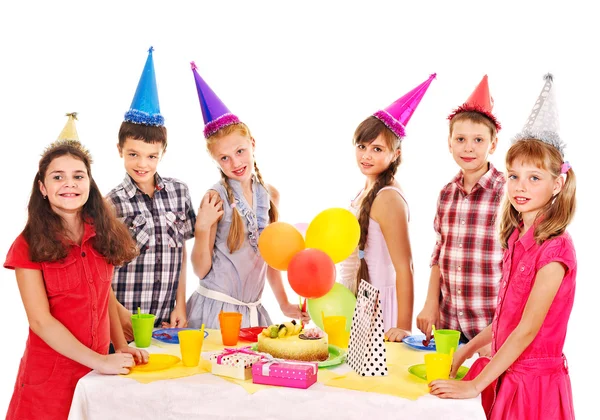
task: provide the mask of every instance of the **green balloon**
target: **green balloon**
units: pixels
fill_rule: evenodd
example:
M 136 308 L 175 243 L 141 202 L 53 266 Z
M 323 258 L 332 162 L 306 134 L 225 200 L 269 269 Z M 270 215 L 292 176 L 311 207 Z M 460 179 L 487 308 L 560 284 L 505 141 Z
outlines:
M 352 319 L 356 303 L 356 298 L 351 291 L 340 283 L 335 283 L 332 289 L 326 294 L 319 298 L 307 300 L 307 309 L 310 316 L 313 321 L 319 328 L 324 329 L 322 318 L 322 312 L 327 316 L 346 316 L 346 330 L 350 331 L 352 323 Z

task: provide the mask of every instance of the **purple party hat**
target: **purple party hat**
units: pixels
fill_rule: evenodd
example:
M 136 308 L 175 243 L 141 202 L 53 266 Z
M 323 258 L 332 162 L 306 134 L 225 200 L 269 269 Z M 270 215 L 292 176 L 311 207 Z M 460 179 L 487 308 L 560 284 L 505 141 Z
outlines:
M 204 131 L 205 138 L 208 138 L 219 130 L 227 126 L 240 123 L 239 118 L 230 111 L 198 73 L 196 64 L 192 61 L 191 66 L 194 76 L 205 126 Z
M 393 133 L 401 139 L 405 137 L 405 128 L 432 81 L 436 76 L 435 72 L 425 81 L 390 105 L 383 110 L 380 110 L 372 115 L 383 122 Z

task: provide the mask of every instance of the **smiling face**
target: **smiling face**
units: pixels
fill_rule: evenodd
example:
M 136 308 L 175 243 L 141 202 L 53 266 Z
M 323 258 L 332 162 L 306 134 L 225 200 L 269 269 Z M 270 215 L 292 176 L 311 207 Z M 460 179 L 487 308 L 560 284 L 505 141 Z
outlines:
M 357 143 L 355 146 L 356 160 L 359 168 L 365 176 L 375 178 L 389 167 L 392 161 L 396 159 L 401 154 L 399 149 L 394 150 L 390 146 L 381 133 L 371 142 L 367 142 Z
M 84 205 L 88 200 L 90 188 L 90 179 L 84 162 L 70 154 L 66 154 L 52 160 L 47 169 L 44 177 L 43 182 L 39 182 L 39 188 L 42 195 L 46 196 L 54 212 L 60 215 L 80 212 Z
M 482 123 L 474 122 L 468 119 L 463 119 L 454 122 L 451 133 L 448 139 L 448 145 L 453 157 L 456 162 L 464 172 L 476 173 L 478 172 L 485 173 L 488 169 L 488 156 L 494 152 L 497 145 L 497 137 L 492 138 L 492 134 L 489 127 Z
M 221 137 L 209 144 L 209 150 L 212 157 L 227 177 L 241 182 L 248 181 L 252 176 L 254 165 L 254 159 L 253 155 L 255 144 L 253 139 L 241 134 L 239 130 L 234 131 Z
M 161 142 L 149 143 L 142 140 L 138 140 L 128 137 L 124 141 L 122 146 L 118 146 L 119 154 L 124 160 L 124 164 L 126 171 L 138 186 L 154 186 L 155 175 L 157 170 L 157 166 L 163 155 L 163 146 Z
M 508 178 L 507 183 L 507 190 L 508 198 L 513 207 L 520 213 L 525 222 L 530 222 L 534 220 L 542 208 L 557 194 L 561 191 L 564 181 L 562 177 L 554 177 L 548 170 L 529 162 L 525 162 L 521 160 L 515 160 L 507 169 Z

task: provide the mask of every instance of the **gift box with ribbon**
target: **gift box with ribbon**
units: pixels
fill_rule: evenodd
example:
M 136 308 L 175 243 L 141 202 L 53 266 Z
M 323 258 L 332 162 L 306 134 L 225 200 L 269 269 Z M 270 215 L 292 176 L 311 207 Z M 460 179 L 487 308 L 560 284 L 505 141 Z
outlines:
M 252 375 L 253 383 L 305 389 L 309 387 L 317 381 L 318 369 L 318 364 L 311 362 L 305 362 L 281 359 L 274 358 L 266 354 L 264 359 L 256 363 L 252 367 Z
M 237 379 L 246 380 L 251 378 L 252 374 L 252 366 L 257 362 L 263 358 L 262 354 L 250 350 L 250 347 L 244 347 L 242 348 L 225 348 L 223 351 L 211 354 L 208 359 L 211 363 L 211 372 L 216 375 L 231 377 Z

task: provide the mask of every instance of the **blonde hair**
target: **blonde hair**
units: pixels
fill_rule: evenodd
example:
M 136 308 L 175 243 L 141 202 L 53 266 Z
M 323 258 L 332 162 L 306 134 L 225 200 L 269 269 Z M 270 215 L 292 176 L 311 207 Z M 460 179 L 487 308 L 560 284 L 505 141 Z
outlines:
M 401 154 L 397 158 L 392 161 L 386 170 L 379 174 L 376 181 L 371 189 L 362 201 L 358 217 L 360 231 L 359 250 L 364 251 L 367 241 L 371 207 L 379 191 L 384 187 L 392 185 L 395 173 L 401 162 Z M 357 128 L 354 134 L 354 145 L 361 144 L 370 144 L 381 134 L 386 144 L 392 151 L 401 150 L 401 139 L 394 134 L 384 123 L 375 117 L 370 116 L 361 123 Z M 352 290 L 356 296 L 358 285 L 362 279 L 370 283 L 370 280 L 367 263 L 363 257 L 360 261 L 360 266 Z
M 576 178 L 573 169 L 568 169 L 565 182 L 561 191 L 547 203 L 538 213 L 534 233 L 534 238 L 538 244 L 563 233 L 573 217 L 576 205 Z M 558 149 L 537 139 L 524 139 L 518 141 L 511 146 L 506 155 L 506 166 L 508 170 L 518 158 L 521 162 L 532 164 L 550 173 L 555 179 L 561 176 L 561 170 L 563 159 Z M 508 197 L 506 193 L 501 209 L 501 215 L 499 231 L 500 240 L 503 248 L 508 249 L 508 240 L 515 228 L 520 230 L 521 216 L 511 204 Z
M 234 207 L 232 214 L 232 220 L 229 233 L 227 240 L 227 245 L 231 254 L 241 248 L 244 240 L 244 226 L 242 218 L 239 212 Z M 249 129 L 245 124 L 240 122 L 222 128 L 206 139 L 208 152 L 212 154 L 211 148 L 216 144 L 218 140 L 230 134 L 236 132 L 250 140 L 252 137 Z M 220 169 L 221 181 L 226 190 L 228 201 L 231 205 L 234 201 L 234 197 L 233 190 L 229 184 L 228 179 L 224 172 Z M 278 220 L 278 212 L 276 206 L 270 198 L 269 218 L 269 222 L 272 223 Z M 270 193 L 262 177 L 255 161 L 254 162 L 254 171 L 260 184 Z

